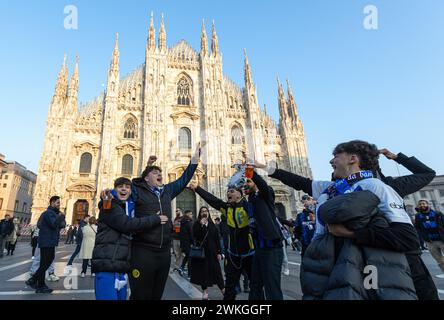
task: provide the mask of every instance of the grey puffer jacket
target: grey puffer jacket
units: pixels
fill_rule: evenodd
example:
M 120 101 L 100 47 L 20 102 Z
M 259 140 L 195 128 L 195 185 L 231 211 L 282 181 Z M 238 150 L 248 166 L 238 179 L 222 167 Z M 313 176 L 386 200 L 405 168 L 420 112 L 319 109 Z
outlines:
M 304 300 L 313 300 L 317 299 L 330 300 L 416 300 L 417 298 L 408 263 L 404 254 L 377 248 L 356 245 L 352 239 L 339 238 L 327 233 L 313 240 L 302 259 L 301 272 L 301 283 Z M 322 205 L 319 209 L 320 219 L 326 224 L 342 224 L 350 230 L 357 230 L 370 224 L 381 228 L 388 227 L 388 222 L 378 212 L 379 198 L 369 191 L 358 191 L 335 197 Z M 377 289 L 367 289 L 364 284 L 366 277 L 370 275 L 369 271 L 364 272 L 365 266 L 375 266 L 377 273 L 372 270 L 371 275 L 377 278 Z M 372 283 L 373 288 L 376 284 Z

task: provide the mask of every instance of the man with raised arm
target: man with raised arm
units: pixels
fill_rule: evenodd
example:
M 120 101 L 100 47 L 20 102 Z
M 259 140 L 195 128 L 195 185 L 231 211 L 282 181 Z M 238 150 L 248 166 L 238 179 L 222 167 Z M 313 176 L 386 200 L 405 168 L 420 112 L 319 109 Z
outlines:
M 201 154 L 201 148 L 199 142 L 190 163 L 180 178 L 167 184 L 163 184 L 162 170 L 160 167 L 153 165 L 157 158 L 151 155 L 148 165 L 143 172 L 141 177 L 133 179 L 133 192 L 135 203 L 135 217 L 141 217 L 160 214 L 159 224 L 146 232 L 135 234 L 132 243 L 130 280 L 131 296 L 131 300 L 161 300 L 168 276 L 171 260 L 171 253 L 170 255 L 173 225 L 172 224 L 172 214 L 171 201 L 184 190 L 192 178 L 197 168 L 199 159 Z

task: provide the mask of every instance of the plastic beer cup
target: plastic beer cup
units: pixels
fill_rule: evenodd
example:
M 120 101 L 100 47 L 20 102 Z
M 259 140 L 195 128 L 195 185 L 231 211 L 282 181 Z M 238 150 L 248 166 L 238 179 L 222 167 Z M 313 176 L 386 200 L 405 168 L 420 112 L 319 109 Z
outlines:
M 111 209 L 111 201 L 112 197 L 109 191 L 105 193 L 105 197 L 103 203 L 103 207 L 106 211 L 107 210 Z

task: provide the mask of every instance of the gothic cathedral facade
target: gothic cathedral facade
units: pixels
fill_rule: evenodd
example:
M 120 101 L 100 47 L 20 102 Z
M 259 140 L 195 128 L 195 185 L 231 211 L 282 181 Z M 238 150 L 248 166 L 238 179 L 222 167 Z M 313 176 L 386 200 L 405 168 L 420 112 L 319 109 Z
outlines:
M 246 52 L 244 67 L 244 87 L 240 87 L 223 74 L 223 65 L 215 27 L 213 22 L 210 48 L 204 22 L 202 24 L 200 53 L 183 40 L 171 47 L 167 47 L 165 25 L 162 17 L 157 43 L 153 19 L 151 15 L 146 48 L 145 63 L 125 77 L 120 78 L 118 36 L 113 50 L 106 88 L 103 94 L 87 104 L 78 106 L 79 69 L 77 59 L 74 71 L 69 82 L 66 57 L 58 76 L 54 95 L 49 107 L 44 143 L 33 200 L 32 223 L 36 222 L 41 213 L 45 210 L 52 195 L 60 195 L 62 201 L 61 210 L 65 212 L 67 224 L 74 224 L 86 214 L 96 215 L 100 191 L 113 185 L 114 179 L 120 176 L 132 178 L 141 174 L 150 155 L 155 155 L 159 158 L 156 164 L 162 167 L 165 181 L 173 181 L 179 177 L 188 164 L 197 141 L 206 141 L 201 160 L 193 180 L 220 198 L 225 199 L 227 183 L 234 171 L 230 165 L 254 157 L 260 162 L 276 161 L 280 167 L 307 177 L 313 176 L 308 161 L 304 130 L 290 86 L 286 95 L 278 79 L 278 101 L 280 120 L 277 124 L 258 104 L 257 94 Z M 295 215 L 298 209 L 300 194 L 270 178 L 269 183 L 275 189 L 278 214 L 288 218 Z M 173 206 L 195 211 L 205 202 L 187 189 L 174 200 Z

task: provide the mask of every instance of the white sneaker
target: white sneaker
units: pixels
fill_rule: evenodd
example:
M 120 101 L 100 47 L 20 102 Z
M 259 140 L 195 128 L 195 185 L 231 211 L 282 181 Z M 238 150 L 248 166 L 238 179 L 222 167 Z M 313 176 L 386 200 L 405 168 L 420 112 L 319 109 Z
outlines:
M 85 278 L 85 273 L 81 273 L 81 277 L 84 278 Z
M 61 279 L 54 274 L 49 274 L 49 275 L 46 279 L 51 282 L 55 282 L 60 280 Z
M 435 277 L 442 279 L 444 279 L 444 274 L 438 274 L 440 275 L 435 275 Z
M 72 265 L 67 265 L 66 267 L 65 265 L 64 271 L 64 275 L 69 275 L 72 271 L 73 268 Z
M 283 272 L 284 275 L 289 276 L 290 272 L 289 269 L 284 269 Z
M 92 273 L 91 276 L 94 277 L 95 277 L 95 273 Z
M 33 255 L 31 259 L 34 260 L 35 258 Z

